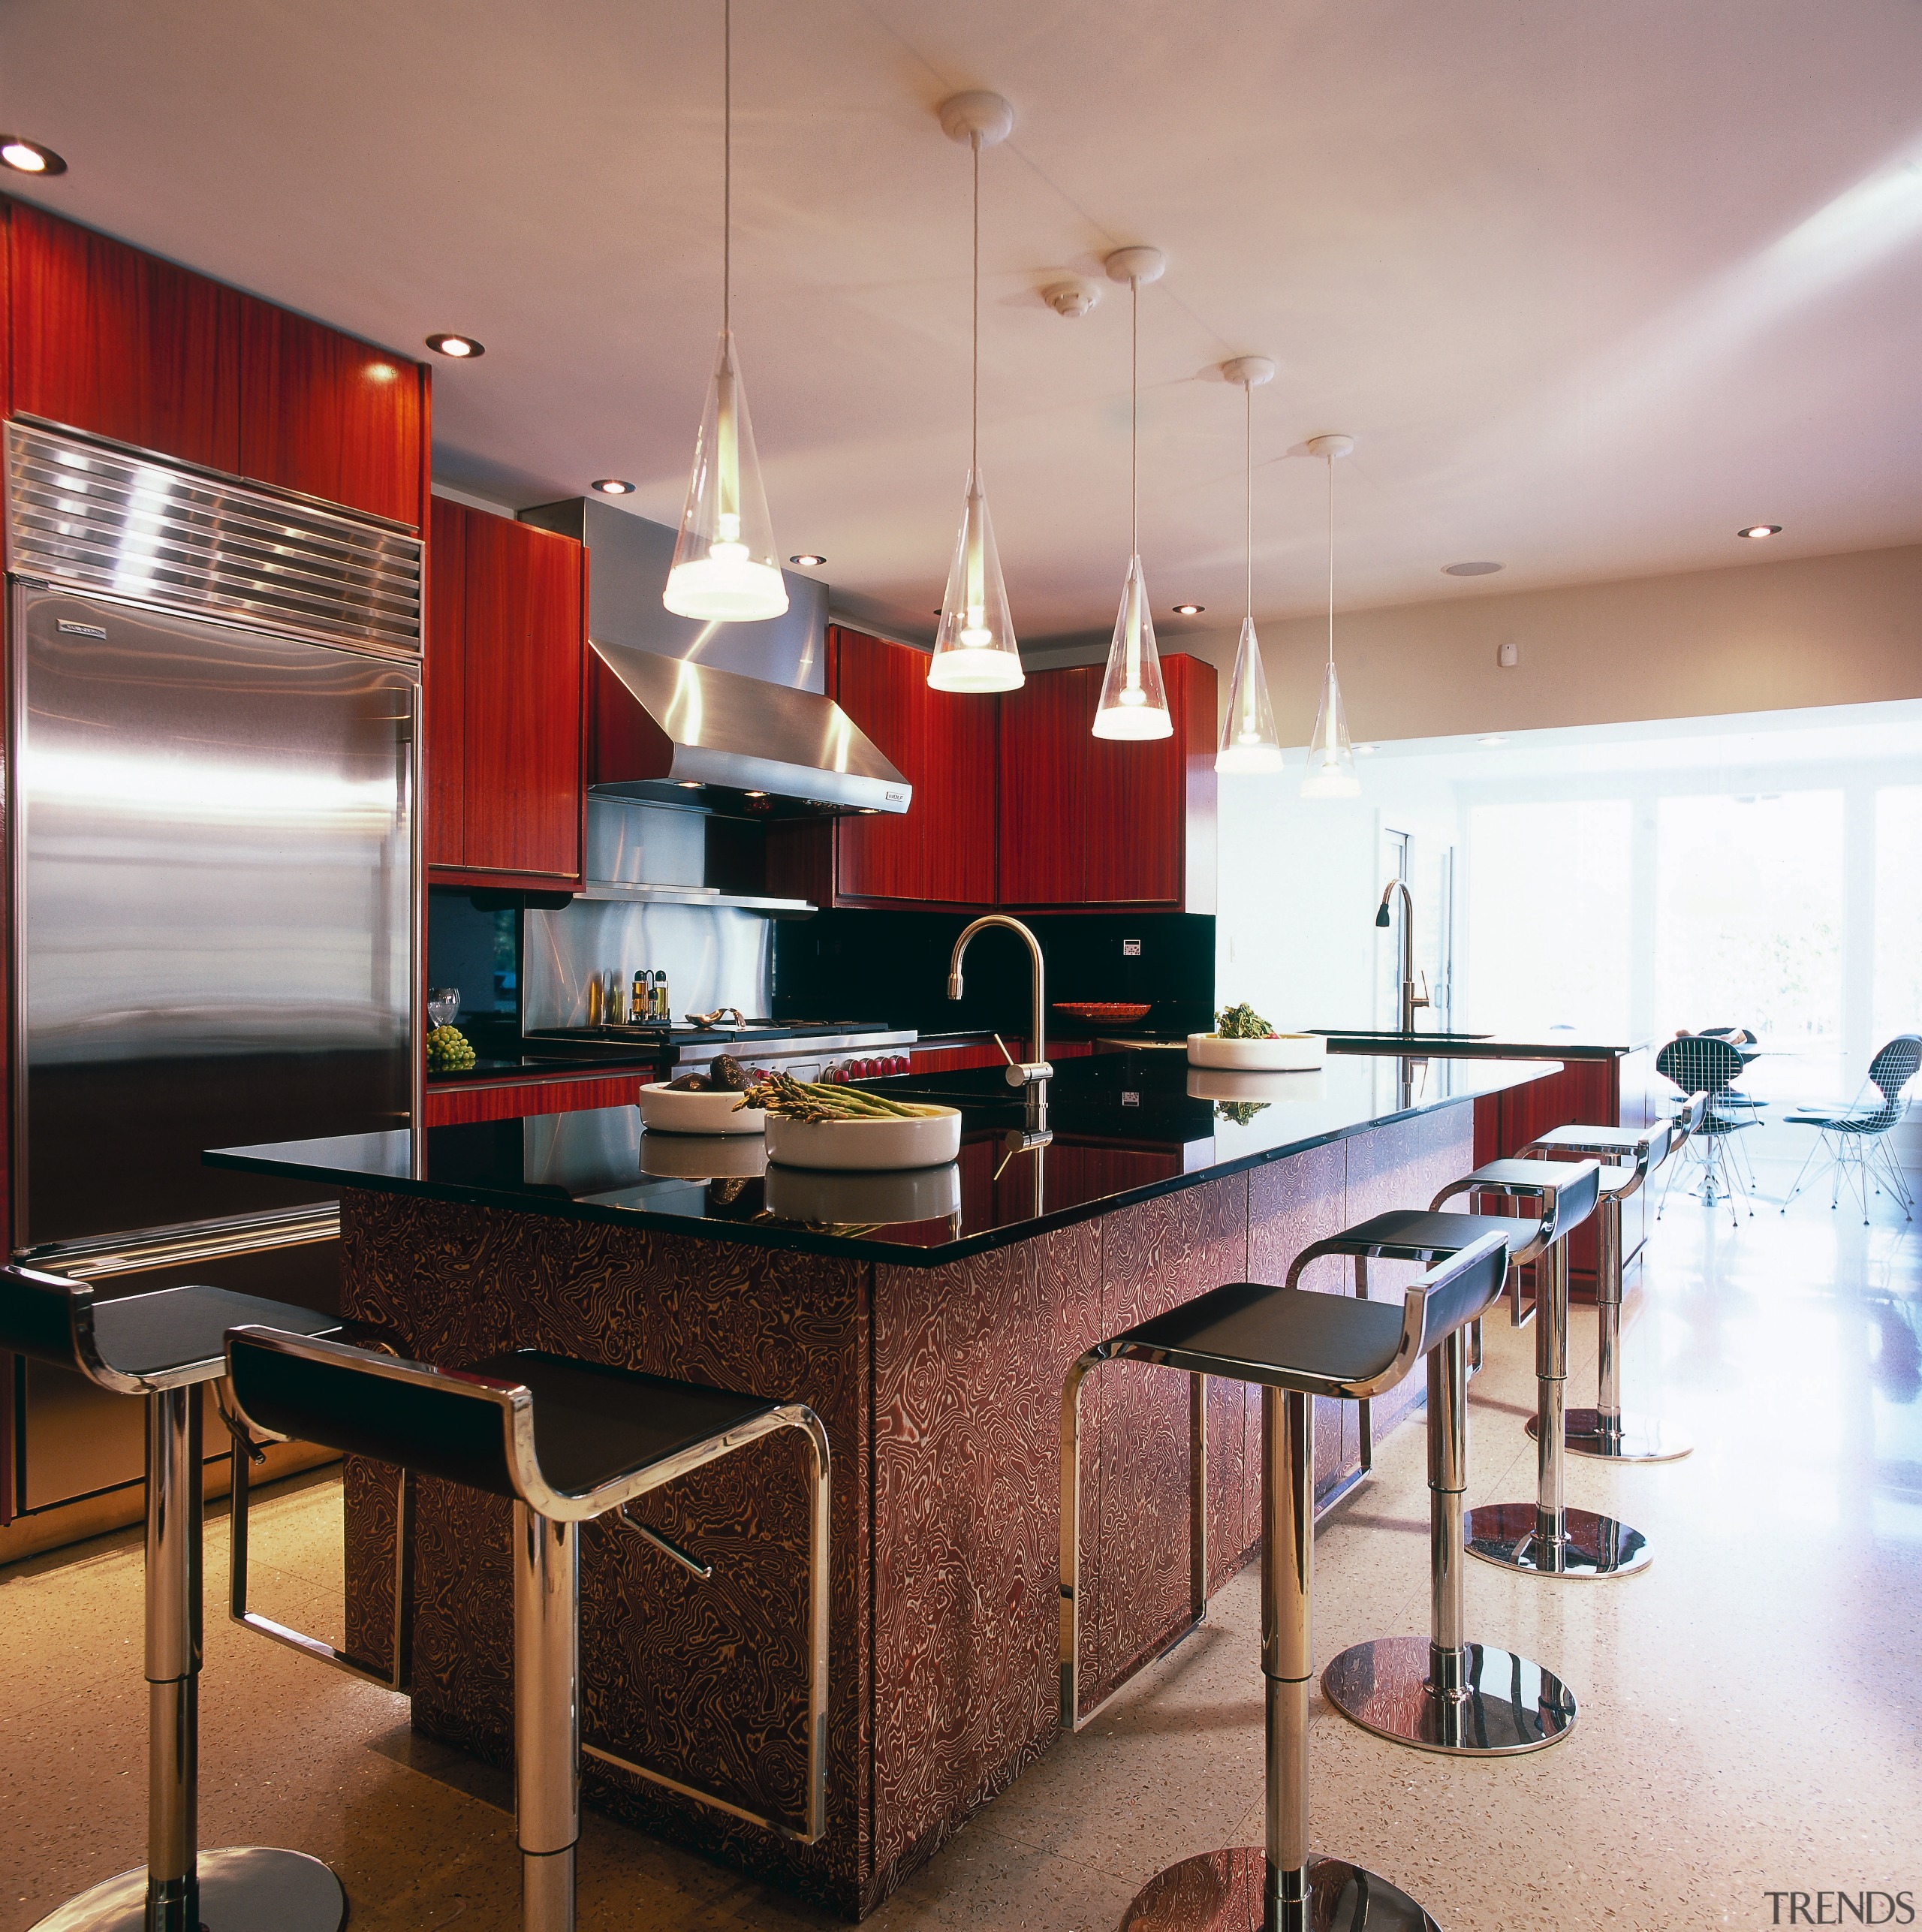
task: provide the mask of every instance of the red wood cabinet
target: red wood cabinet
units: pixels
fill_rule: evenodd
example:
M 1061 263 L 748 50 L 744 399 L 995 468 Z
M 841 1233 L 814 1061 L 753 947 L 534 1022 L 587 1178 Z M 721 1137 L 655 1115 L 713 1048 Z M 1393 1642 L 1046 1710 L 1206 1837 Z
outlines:
M 1174 653 L 1161 660 L 1174 731 L 1167 739 L 1143 742 L 1101 740 L 1091 734 L 1102 674 L 1099 666 L 1038 673 L 1002 701 L 1000 745 L 1001 822 L 999 902 L 1007 906 L 1131 904 L 1201 912 L 1214 910 L 1216 677 L 1206 662 Z
M 1003 695 L 1000 709 L 999 903 L 1005 906 L 1068 906 L 1083 903 L 1086 888 L 1089 730 L 1100 689 L 1100 668 L 1080 667 L 1031 674 L 1021 689 Z
M 987 906 L 995 903 L 996 715 L 992 699 L 931 690 L 926 680 L 929 659 L 920 651 L 845 628 L 833 627 L 828 637 L 828 692 L 914 787 L 907 815 L 850 817 L 835 826 L 836 903 L 869 900 Z
M 7 364 L 11 408 L 199 466 L 291 490 L 417 529 L 427 494 L 429 373 L 423 366 L 23 203 L 5 203 L 11 321 Z
M 417 528 L 421 522 L 426 372 L 420 366 L 308 318 L 251 297 L 239 297 L 239 471 L 251 478 Z
M 426 1123 L 432 1126 L 517 1118 L 549 1114 L 635 1104 L 639 1086 L 653 1076 L 645 1072 L 595 1078 L 549 1078 L 497 1084 L 456 1083 L 429 1086 L 426 1104 Z
M 430 505 L 428 547 L 428 601 L 423 643 L 424 855 L 429 867 L 461 867 L 465 858 L 465 688 L 461 661 L 465 622 L 465 522 L 469 512 L 444 499 L 433 498 Z
M 523 523 L 437 499 L 430 530 L 430 619 L 427 655 L 426 847 L 432 874 L 457 870 L 465 882 L 571 889 L 581 883 L 583 842 L 583 700 L 586 551 L 580 543 Z
M 21 203 L 8 206 L 8 259 L 12 316 L 10 358 L 13 409 L 232 474 L 240 472 L 239 295 L 188 271 Z

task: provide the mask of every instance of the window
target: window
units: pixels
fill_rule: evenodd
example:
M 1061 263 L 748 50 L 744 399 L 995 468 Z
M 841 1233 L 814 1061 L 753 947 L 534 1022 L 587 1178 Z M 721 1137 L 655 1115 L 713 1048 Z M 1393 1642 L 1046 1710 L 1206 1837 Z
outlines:
M 1922 1030 L 1922 785 L 1881 788 L 1875 797 L 1875 873 L 1872 1051 L 1895 1034 Z
M 1658 803 L 1657 841 L 1655 1020 L 1658 1035 L 1725 1025 L 1746 1026 L 1776 1053 L 1830 1056 L 1839 1052 L 1841 1027 L 1843 800 L 1839 790 L 1773 794 L 1668 797 Z
M 1467 926 L 1472 948 L 1470 1029 L 1517 1035 L 1562 1026 L 1591 1039 L 1625 1039 L 1629 1023 L 1630 805 L 1622 800 L 1479 805 L 1471 810 Z

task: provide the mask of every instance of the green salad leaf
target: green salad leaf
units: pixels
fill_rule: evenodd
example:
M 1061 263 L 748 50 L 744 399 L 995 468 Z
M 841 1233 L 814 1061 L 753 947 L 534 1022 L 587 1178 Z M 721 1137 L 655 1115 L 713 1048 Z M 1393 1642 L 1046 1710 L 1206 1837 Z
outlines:
M 1249 1005 L 1245 1002 L 1222 1010 L 1217 1017 L 1218 1036 L 1226 1038 L 1252 1039 L 1274 1037 L 1275 1031 L 1269 1022 L 1255 1013 Z

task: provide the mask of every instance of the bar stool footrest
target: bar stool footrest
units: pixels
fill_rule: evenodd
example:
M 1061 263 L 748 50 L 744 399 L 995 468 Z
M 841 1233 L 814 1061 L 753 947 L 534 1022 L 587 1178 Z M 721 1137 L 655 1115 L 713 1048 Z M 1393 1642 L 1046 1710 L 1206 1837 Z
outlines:
M 1604 1429 L 1597 1409 L 1583 1407 L 1565 1411 L 1564 1444 L 1568 1453 L 1596 1459 L 1618 1461 L 1656 1462 L 1678 1460 L 1691 1454 L 1693 1445 L 1655 1418 L 1625 1412 L 1611 1427 Z M 1538 1436 L 1538 1422 L 1531 1416 L 1525 1426 L 1531 1439 Z
M 1390 1741 L 1441 1753 L 1500 1757 L 1544 1749 L 1568 1735 L 1577 1718 L 1576 1699 L 1562 1680 L 1531 1660 L 1490 1646 L 1469 1643 L 1464 1687 L 1454 1695 L 1438 1695 L 1429 1685 L 1432 1647 L 1428 1636 L 1405 1635 L 1367 1641 L 1339 1653 L 1323 1673 L 1323 1690 L 1333 1707 L 1359 1726 Z
M 1261 1848 L 1239 1847 L 1193 1856 L 1163 1870 L 1137 1894 L 1121 1921 L 1121 1932 L 1261 1932 L 1266 1921 L 1267 1860 Z M 1299 1921 L 1272 1926 L 1269 1932 L 1439 1932 L 1435 1920 L 1416 1902 L 1386 1880 L 1344 1861 L 1310 1855 L 1310 1895 Z
M 1643 1533 L 1610 1518 L 1571 1506 L 1564 1512 L 1565 1530 L 1559 1551 L 1545 1550 L 1537 1535 L 1538 1506 L 1532 1502 L 1483 1506 L 1466 1513 L 1464 1543 L 1469 1554 L 1502 1568 L 1574 1580 L 1595 1580 L 1637 1574 L 1648 1567 L 1653 1553 Z
M 347 1917 L 347 1903 L 339 1880 L 320 1860 L 294 1851 L 261 1846 L 241 1846 L 202 1851 L 198 1855 L 199 1918 L 206 1932 L 340 1932 Z M 144 1867 L 101 1882 L 38 1921 L 32 1932 L 146 1932 L 148 1873 Z

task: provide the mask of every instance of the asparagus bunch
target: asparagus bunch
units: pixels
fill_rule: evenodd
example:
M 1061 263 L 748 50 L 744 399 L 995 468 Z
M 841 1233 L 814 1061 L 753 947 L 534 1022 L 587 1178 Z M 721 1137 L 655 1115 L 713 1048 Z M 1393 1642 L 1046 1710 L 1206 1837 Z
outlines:
M 752 1109 L 773 1113 L 783 1117 L 815 1122 L 887 1120 L 932 1117 L 950 1111 L 940 1107 L 897 1102 L 839 1084 L 802 1082 L 785 1073 L 776 1073 L 746 1091 L 734 1110 Z

